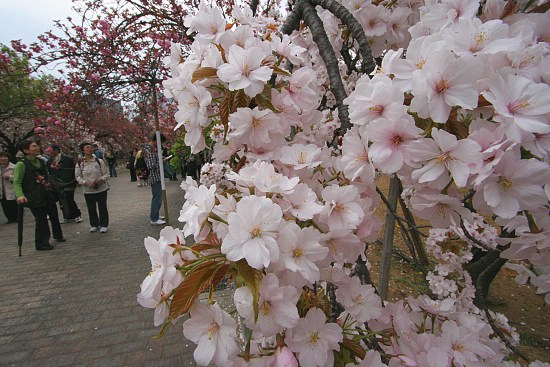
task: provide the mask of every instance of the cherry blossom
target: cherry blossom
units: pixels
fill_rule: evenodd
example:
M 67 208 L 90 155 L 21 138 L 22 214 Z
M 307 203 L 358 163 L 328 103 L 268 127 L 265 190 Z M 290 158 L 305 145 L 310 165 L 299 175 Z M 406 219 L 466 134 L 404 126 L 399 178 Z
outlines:
M 221 249 L 222 253 L 226 254 L 227 258 L 232 261 L 236 261 L 244 258 L 254 268 L 259 269 L 266 267 L 272 262 L 278 260 L 279 256 L 279 247 L 277 243 L 279 228 L 282 218 L 282 210 L 268 198 L 252 196 L 242 198 L 237 204 L 235 212 L 229 213 L 228 218 L 228 233 L 224 239 Z
M 207 306 L 199 303 L 195 303 L 190 311 L 191 318 L 183 323 L 183 332 L 184 336 L 198 345 L 193 354 L 195 361 L 199 364 L 205 366 L 212 362 L 218 365 L 222 365 L 226 363 L 230 357 L 236 354 L 239 350 L 235 340 L 236 336 L 237 324 L 233 318 L 217 304 Z
M 289 345 L 290 349 L 298 354 L 298 359 L 302 367 L 315 367 L 319 366 L 332 365 L 333 357 L 332 351 L 341 349 L 338 343 L 342 341 L 341 327 L 334 323 L 326 323 L 324 314 L 319 308 L 311 308 L 308 312 L 305 318 L 299 320 L 298 325 L 294 328 L 294 332 L 292 336 L 292 344 Z

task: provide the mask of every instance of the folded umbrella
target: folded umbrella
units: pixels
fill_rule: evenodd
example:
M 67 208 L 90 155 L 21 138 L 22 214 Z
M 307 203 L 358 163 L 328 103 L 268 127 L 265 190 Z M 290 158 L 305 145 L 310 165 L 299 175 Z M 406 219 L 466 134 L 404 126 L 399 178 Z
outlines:
M 19 256 L 22 256 L 22 252 L 23 234 L 23 226 L 24 208 L 23 204 L 18 204 L 18 240 L 19 252 Z

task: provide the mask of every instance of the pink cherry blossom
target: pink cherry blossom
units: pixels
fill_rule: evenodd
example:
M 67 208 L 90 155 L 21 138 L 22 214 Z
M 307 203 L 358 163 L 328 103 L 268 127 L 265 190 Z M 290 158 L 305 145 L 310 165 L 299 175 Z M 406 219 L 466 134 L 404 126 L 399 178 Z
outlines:
M 280 286 L 277 277 L 273 274 L 267 274 L 261 281 L 260 286 L 258 306 L 259 308 L 258 319 L 254 321 L 253 295 L 249 287 L 241 287 L 236 290 L 234 296 L 234 301 L 238 312 L 244 319 L 246 326 L 255 331 L 257 337 L 261 336 L 266 337 L 272 336 L 282 331 L 286 328 L 292 328 L 296 326 L 299 320 L 298 311 L 296 305 L 299 298 L 299 294 L 295 288 L 290 286 Z
M 476 142 L 468 139 L 459 140 L 454 136 L 443 130 L 432 129 L 432 139 L 425 139 L 414 141 L 409 145 L 410 159 L 415 162 L 426 162 L 421 168 L 417 169 L 412 172 L 412 178 L 420 183 L 434 181 L 443 175 L 446 177 L 451 176 L 458 187 L 464 187 L 466 184 L 471 172 L 475 170 L 481 162 L 480 147 Z
M 193 357 L 198 364 L 205 366 L 212 362 L 218 365 L 224 365 L 228 359 L 237 353 L 239 349 L 236 343 L 237 322 L 217 304 L 205 306 L 197 302 L 190 309 L 190 318 L 183 323 L 183 333 L 186 338 L 197 344 Z
M 382 313 L 382 302 L 379 296 L 375 293 L 375 289 L 369 284 L 362 285 L 360 281 L 356 276 L 350 280 L 348 285 L 340 287 L 336 292 L 337 300 L 342 303 L 342 304 L 350 315 L 354 317 L 359 323 L 367 322 L 370 320 L 378 318 Z
M 233 261 L 237 261 L 244 258 L 249 265 L 257 269 L 261 269 L 268 266 L 271 262 L 279 260 L 279 247 L 276 241 L 278 236 L 279 228 L 282 218 L 282 210 L 268 198 L 253 196 L 242 198 L 237 204 L 235 212 L 229 213 L 228 218 L 228 233 L 223 240 L 221 248 L 221 252 L 226 254 L 228 260 Z
M 228 63 L 221 65 L 218 69 L 217 75 L 223 81 L 229 83 L 229 90 L 236 90 L 244 89 L 245 93 L 250 97 L 254 97 L 264 89 L 264 83 L 270 79 L 272 71 L 269 67 L 260 65 L 265 55 L 262 49 L 258 47 L 252 47 L 245 49 L 237 45 L 232 45 L 229 50 Z
M 314 228 L 308 227 L 302 229 L 293 222 L 289 222 L 281 229 L 278 242 L 280 250 L 280 256 L 275 268 L 279 270 L 284 269 L 300 273 L 300 275 L 311 283 L 318 281 L 320 277 L 320 272 L 316 263 L 325 258 L 330 250 L 320 244 L 320 232 Z
M 478 98 L 478 82 L 482 77 L 484 72 L 482 63 L 473 56 L 463 56 L 459 58 L 449 51 L 438 51 L 430 54 L 420 73 L 412 73 L 412 92 L 414 96 L 410 107 L 412 111 L 418 112 L 421 117 L 430 118 L 437 122 L 444 122 L 448 119 L 452 106 L 458 106 L 468 109 L 477 108 Z
M 414 125 L 414 121 L 410 118 L 403 118 L 396 120 L 389 120 L 382 118 L 373 122 L 366 127 L 367 137 L 374 143 L 370 146 L 369 153 L 372 163 L 384 173 L 395 173 L 402 167 L 407 151 L 407 146 L 409 142 L 419 138 L 422 131 Z
M 497 74 L 488 83 L 489 90 L 481 94 L 494 106 L 497 115 L 494 117 L 498 121 L 505 121 L 510 118 L 520 129 L 533 133 L 550 133 L 550 125 L 547 120 L 543 119 L 544 115 L 550 113 L 550 88 L 547 84 L 541 83 L 536 83 L 522 76 L 509 75 L 503 76 Z
M 327 224 L 330 230 L 354 229 L 360 224 L 364 216 L 364 213 L 361 207 L 357 202 L 358 198 L 358 191 L 356 187 L 352 186 L 347 186 L 341 187 L 336 185 L 332 185 L 327 187 L 323 190 L 322 195 L 325 204 L 323 209 L 319 215 L 319 219 Z
M 278 117 L 271 110 L 261 110 L 257 107 L 252 110 L 248 108 L 240 108 L 229 116 L 229 122 L 232 129 L 229 134 L 229 138 L 234 139 L 238 139 L 244 143 L 247 144 L 260 147 L 271 142 L 271 135 L 280 131 Z
M 343 339 L 341 327 L 334 323 L 326 323 L 326 318 L 323 312 L 317 308 L 313 308 L 308 311 L 306 316 L 300 320 L 297 326 L 293 329 L 292 342 L 289 346 L 291 350 L 298 354 L 300 366 L 305 367 L 315 367 L 329 365 L 333 364 L 334 357 L 332 351 L 335 350 L 340 350 L 339 342 Z

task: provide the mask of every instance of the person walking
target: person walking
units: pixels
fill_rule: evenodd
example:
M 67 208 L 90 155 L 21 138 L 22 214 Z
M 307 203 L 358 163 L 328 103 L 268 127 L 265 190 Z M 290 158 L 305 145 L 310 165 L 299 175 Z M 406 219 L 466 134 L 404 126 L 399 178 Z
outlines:
M 154 225 L 162 225 L 166 223 L 164 219 L 159 217 L 159 212 L 162 205 L 162 192 L 159 159 L 157 152 L 157 145 L 156 141 L 157 139 L 156 135 L 153 135 L 147 144 L 144 144 L 143 149 L 143 156 L 149 172 L 148 183 L 151 187 L 152 197 L 150 211 L 150 223 Z M 165 141 L 166 138 L 161 133 L 160 137 L 161 143 Z
M 10 161 L 11 157 L 9 153 L 5 152 L 0 152 L 0 175 L 1 181 L 0 186 L 0 200 L 3 211 L 7 219 L 7 224 L 13 223 L 17 222 L 17 205 L 13 182 L 15 165 Z
M 14 187 L 17 203 L 28 206 L 35 219 L 35 246 L 37 250 L 41 251 L 54 249 L 49 242 L 51 233 L 48 223 L 48 216 L 52 226 L 53 237 L 59 242 L 65 241 L 59 221 L 57 207 L 54 200 L 48 192 L 48 173 L 46 165 L 41 159 L 37 158 L 40 153 L 40 147 L 36 142 L 29 140 L 22 140 L 18 145 L 18 149 L 24 154 L 24 158 L 15 165 L 14 174 Z
M 117 163 L 115 154 L 111 151 L 108 151 L 105 156 L 106 157 L 107 165 L 108 163 L 110 177 L 117 177 L 116 167 Z
M 107 203 L 107 192 L 109 188 L 107 181 L 109 177 L 109 172 L 103 160 L 94 156 L 94 148 L 91 143 L 84 142 L 80 144 L 80 149 L 83 153 L 83 157 L 78 163 L 75 168 L 75 176 L 79 184 L 83 187 L 83 191 L 88 211 L 90 226 L 90 232 L 97 232 L 98 230 L 102 233 L 108 232 L 109 218 Z
M 137 177 L 139 180 L 137 187 L 147 186 L 147 181 L 149 174 L 145 160 L 143 154 L 143 150 L 138 150 L 136 154 L 136 156 L 134 164 L 136 171 Z
M 94 149 L 94 150 L 93 154 L 99 159 L 104 159 L 104 155 L 103 151 L 99 148 L 98 144 L 95 143 L 93 144 L 92 145 Z
M 48 163 L 48 170 L 51 182 L 56 188 L 64 219 L 60 223 L 67 223 L 74 222 L 78 223 L 82 222 L 80 209 L 74 199 L 75 191 L 77 184 L 75 173 L 75 166 L 74 159 L 67 155 L 62 154 L 59 146 L 51 143 L 44 151 L 49 158 Z
M 132 182 L 136 182 L 137 180 L 136 170 L 135 165 L 135 161 L 136 157 L 135 156 L 137 153 L 138 149 L 134 148 L 130 153 L 126 166 L 129 169 L 130 173 L 130 181 Z

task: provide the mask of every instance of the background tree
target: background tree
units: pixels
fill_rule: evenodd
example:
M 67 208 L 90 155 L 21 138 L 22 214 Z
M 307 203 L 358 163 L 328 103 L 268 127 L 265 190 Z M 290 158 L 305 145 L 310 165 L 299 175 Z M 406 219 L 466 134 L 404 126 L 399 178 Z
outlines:
M 34 120 L 44 114 L 35 104 L 35 99 L 44 98 L 47 88 L 52 84 L 52 78 L 48 76 L 32 77 L 30 73 L 31 69 L 27 57 L 3 45 L 0 45 L 0 144 L 4 150 L 8 152 L 14 157 L 17 152 L 17 144 L 22 140 L 31 137 L 34 133 Z

